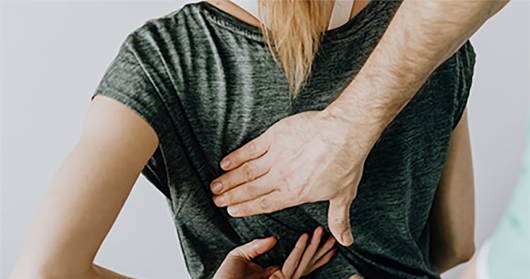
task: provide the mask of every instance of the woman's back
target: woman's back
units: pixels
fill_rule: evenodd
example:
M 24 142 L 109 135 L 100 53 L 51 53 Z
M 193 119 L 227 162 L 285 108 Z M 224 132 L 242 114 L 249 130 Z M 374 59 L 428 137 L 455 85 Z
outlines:
M 307 85 L 293 102 L 289 102 L 288 84 L 282 69 L 275 63 L 257 27 L 249 25 L 205 2 L 190 4 L 166 16 L 149 21 L 129 36 L 95 92 L 117 99 L 140 114 L 156 130 L 161 144 L 143 172 L 168 198 L 190 273 L 195 278 L 210 278 L 228 251 L 237 245 L 262 236 L 277 235 L 281 237 L 278 247 L 258 261 L 265 265 L 283 262 L 299 234 L 327 224 L 327 203 L 308 204 L 270 214 L 235 219 L 213 204 L 208 183 L 223 172 L 217 165 L 221 158 L 262 133 L 278 120 L 303 111 L 324 109 L 352 80 L 377 43 L 398 6 L 398 1 L 372 1 L 365 9 L 345 25 L 327 32 L 313 66 L 313 72 Z M 429 232 L 428 217 L 447 152 L 451 133 L 462 113 L 468 96 L 474 60 L 473 47 L 468 43 L 436 70 L 421 90 L 385 131 L 367 159 L 358 194 L 351 208 L 352 226 L 356 241 L 351 247 L 341 247 L 335 259 L 321 269 L 311 274 L 311 278 L 347 278 L 357 271 L 368 278 L 438 278 L 437 273 L 429 262 Z

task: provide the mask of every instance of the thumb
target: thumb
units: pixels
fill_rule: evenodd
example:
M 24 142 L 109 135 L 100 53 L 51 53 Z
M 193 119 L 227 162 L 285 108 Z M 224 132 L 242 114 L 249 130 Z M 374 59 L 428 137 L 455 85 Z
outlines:
M 231 252 L 234 256 L 243 258 L 249 260 L 256 258 L 256 257 L 269 251 L 276 245 L 277 241 L 276 237 L 269 237 L 262 239 L 256 239 L 250 242 L 236 248 Z
M 328 211 L 328 222 L 330 230 L 333 235 L 341 245 L 346 246 L 350 246 L 353 242 L 353 236 L 351 231 L 350 222 L 350 207 L 352 200 L 345 199 L 343 197 L 331 199 Z

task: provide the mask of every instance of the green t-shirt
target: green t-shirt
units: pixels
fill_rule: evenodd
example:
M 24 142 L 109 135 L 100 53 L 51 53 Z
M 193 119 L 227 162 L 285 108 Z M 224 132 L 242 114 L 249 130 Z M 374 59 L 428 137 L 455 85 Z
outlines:
M 160 145 L 142 172 L 166 197 L 172 213 L 188 269 L 193 278 L 210 278 L 231 249 L 259 237 L 277 235 L 281 237 L 278 245 L 269 253 L 258 258 L 257 262 L 264 266 L 283 263 L 301 233 L 309 232 L 321 224 L 327 229 L 327 202 L 307 204 L 269 214 L 240 218 L 229 217 L 225 208 L 217 208 L 213 203 L 209 183 L 223 173 L 219 166 L 221 158 L 258 136 L 280 119 L 303 111 L 324 109 L 351 82 L 378 42 L 399 5 L 400 1 L 372 1 L 355 17 L 341 27 L 327 31 L 315 60 L 312 74 L 307 85 L 293 102 L 289 102 L 288 84 L 282 68 L 276 64 L 266 45 L 258 27 L 252 26 L 205 2 L 191 3 L 169 14 L 149 20 L 127 37 L 94 93 L 114 98 L 140 115 L 154 128 L 160 140 Z M 351 208 L 351 224 L 356 241 L 351 247 L 342 247 L 330 263 L 311 274 L 309 278 L 346 278 L 357 273 L 366 278 L 439 278 L 439 274 L 429 262 L 429 214 L 448 150 L 451 134 L 462 114 L 467 101 L 473 72 L 475 53 L 468 41 L 463 47 L 436 70 L 417 94 L 384 132 L 367 159 L 357 196 Z
M 528 141 L 526 149 L 523 155 L 523 165 L 520 175 L 518 184 L 513 194 L 510 202 L 504 215 L 491 240 L 487 263 L 488 271 L 491 279 L 501 279 L 505 278 L 516 279 L 526 279 L 530 278 L 530 179 L 530 116 L 529 114 L 528 125 Z

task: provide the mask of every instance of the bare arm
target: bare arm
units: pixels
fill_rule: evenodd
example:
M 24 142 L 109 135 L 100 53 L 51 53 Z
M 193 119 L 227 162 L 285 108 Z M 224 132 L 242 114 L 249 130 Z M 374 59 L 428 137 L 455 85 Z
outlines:
M 220 165 L 226 173 L 212 181 L 211 186 L 216 206 L 226 207 L 232 216 L 239 217 L 267 213 L 309 202 L 329 200 L 328 221 L 330 231 L 342 245 L 350 246 L 354 241 L 350 225 L 350 206 L 357 193 L 358 184 L 361 178 L 365 160 L 382 132 L 414 95 L 435 69 L 457 51 L 483 24 L 506 4 L 508 0 L 404 0 L 378 44 L 358 74 L 341 95 L 323 111 L 300 113 L 278 121 L 264 133 L 223 158 Z
M 474 239 L 475 208 L 474 199 L 474 183 L 471 151 L 467 118 L 467 111 L 465 111 L 458 125 L 452 134 L 449 152 L 438 188 L 431 213 L 431 260 L 441 273 L 469 260 L 473 255 L 475 250 Z
M 139 116 L 121 104 L 106 97 L 96 96 L 92 102 L 86 118 L 81 139 L 54 176 L 48 191 L 42 203 L 11 277 L 13 279 L 39 278 L 48 279 L 74 278 L 79 279 L 99 278 L 130 279 L 92 263 L 99 248 L 112 226 L 141 171 L 158 146 L 158 137 L 152 128 Z
M 359 73 L 352 82 L 339 97 L 329 106 L 324 111 L 330 118 L 343 120 L 353 125 L 352 132 L 357 140 L 363 154 L 367 154 L 384 129 L 395 117 L 419 89 L 433 71 L 453 54 L 491 17 L 506 5 L 509 0 L 404 0 L 393 18 L 381 40 Z

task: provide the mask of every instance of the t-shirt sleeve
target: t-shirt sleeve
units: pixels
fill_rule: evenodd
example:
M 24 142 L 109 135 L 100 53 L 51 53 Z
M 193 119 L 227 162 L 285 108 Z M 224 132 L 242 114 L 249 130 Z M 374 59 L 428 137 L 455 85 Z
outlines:
M 159 146 L 142 171 L 143 175 L 168 198 L 170 198 L 170 193 L 168 184 L 166 164 L 161 150 L 167 151 L 170 147 L 169 138 L 172 134 L 170 117 L 164 101 L 164 94 L 163 89 L 159 89 L 154 82 L 155 74 L 155 70 L 148 70 L 153 68 L 152 62 L 145 55 L 150 52 L 135 39 L 136 44 L 130 43 L 135 33 L 131 33 L 122 44 L 119 49 L 117 54 L 105 71 L 103 76 L 90 98 L 91 101 L 97 95 L 103 95 L 111 98 L 121 103 L 136 113 L 146 121 L 155 131 L 159 139 Z
M 127 37 L 120 47 L 117 54 L 108 67 L 92 95 L 91 100 L 97 95 L 104 95 L 113 99 L 121 103 L 142 117 L 155 131 L 159 138 L 166 132 L 169 115 L 163 101 L 162 94 L 157 88 L 153 82 L 152 74 L 147 69 L 149 67 L 138 58 L 138 53 L 130 42 L 132 34 Z
M 454 130 L 457 126 L 461 119 L 467 105 L 471 89 L 472 81 L 474 73 L 475 61 L 476 55 L 470 41 L 467 41 L 455 55 L 456 55 L 457 60 L 456 60 L 458 72 L 458 86 L 457 88 L 458 92 L 455 99 L 454 106 L 455 108 L 453 118 L 453 122 L 452 129 Z

